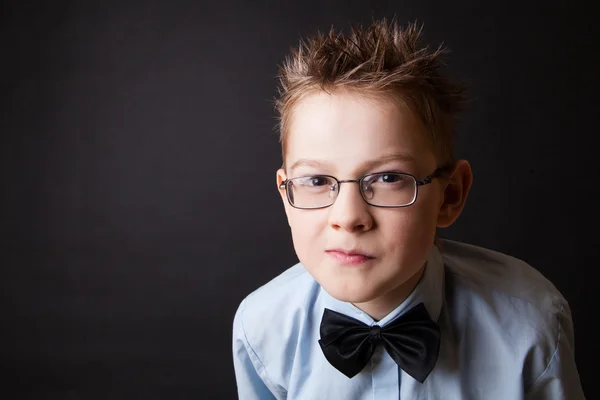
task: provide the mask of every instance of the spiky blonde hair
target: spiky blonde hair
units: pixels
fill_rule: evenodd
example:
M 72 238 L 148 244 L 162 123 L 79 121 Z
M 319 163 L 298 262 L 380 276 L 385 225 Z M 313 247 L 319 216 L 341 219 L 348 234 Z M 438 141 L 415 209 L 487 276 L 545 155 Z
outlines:
M 278 97 L 275 102 L 278 116 L 280 139 L 284 161 L 290 120 L 296 104 L 305 96 L 318 90 L 332 92 L 338 89 L 346 89 L 367 95 L 383 96 L 406 103 L 419 118 L 428 131 L 430 142 L 440 165 L 451 164 L 454 160 L 453 142 L 458 113 L 462 110 L 465 99 L 465 87 L 452 81 L 441 73 L 442 63 L 439 56 L 447 51 L 440 45 L 434 52 L 420 45 L 422 26 L 418 27 L 416 23 L 410 23 L 404 28 L 399 27 L 395 19 L 389 24 L 385 18 L 374 22 L 365 29 L 361 26 L 352 26 L 348 35 L 335 31 L 333 27 L 327 34 L 318 33 L 301 41 L 298 47 L 293 48 L 279 69 Z

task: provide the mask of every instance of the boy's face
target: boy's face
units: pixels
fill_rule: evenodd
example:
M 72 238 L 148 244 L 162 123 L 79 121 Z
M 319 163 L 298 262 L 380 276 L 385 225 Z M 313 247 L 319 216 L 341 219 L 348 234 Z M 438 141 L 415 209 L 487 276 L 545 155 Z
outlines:
M 321 286 L 333 297 L 357 305 L 377 302 L 379 307 L 392 309 L 415 287 L 434 241 L 439 210 L 443 200 L 443 182 L 435 178 L 432 183 L 419 187 L 417 201 L 410 206 L 399 208 L 381 208 L 368 205 L 362 198 L 357 183 L 342 183 L 334 204 L 323 209 L 304 210 L 293 208 L 287 201 L 285 190 L 280 189 L 298 258 Z M 307 96 L 296 105 L 291 119 L 286 152 L 286 170 L 277 170 L 278 186 L 284 179 L 308 175 L 331 175 L 339 180 L 356 179 L 370 173 L 395 171 L 410 173 L 420 180 L 432 173 L 438 166 L 420 122 L 408 108 L 383 98 L 363 97 L 354 92 L 338 91 L 331 94 L 316 92 Z M 366 257 L 346 257 L 344 253 L 359 253 Z

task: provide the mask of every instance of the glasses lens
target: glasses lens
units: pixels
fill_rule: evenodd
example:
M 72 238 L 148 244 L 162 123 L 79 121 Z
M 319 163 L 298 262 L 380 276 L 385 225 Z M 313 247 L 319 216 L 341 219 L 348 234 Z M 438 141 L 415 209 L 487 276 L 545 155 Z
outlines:
M 387 206 L 396 207 L 410 205 L 416 200 L 416 179 L 410 175 L 398 173 L 381 173 L 366 176 L 363 180 L 360 187 L 364 198 L 369 204 L 377 206 Z
M 333 203 L 337 194 L 338 186 L 336 181 L 332 177 L 317 175 L 313 176 L 307 176 L 290 179 L 287 186 L 288 198 L 293 206 L 301 208 L 318 208 L 327 206 Z

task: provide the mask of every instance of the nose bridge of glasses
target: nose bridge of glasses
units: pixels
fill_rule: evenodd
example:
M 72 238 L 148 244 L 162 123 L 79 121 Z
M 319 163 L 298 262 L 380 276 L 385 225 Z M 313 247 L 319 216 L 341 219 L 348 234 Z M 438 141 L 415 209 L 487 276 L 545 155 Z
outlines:
M 338 197 L 341 189 L 341 184 L 344 183 L 357 183 L 359 186 L 359 193 L 363 193 L 369 189 L 367 187 L 363 187 L 364 183 L 362 178 L 357 179 L 337 180 L 336 180 L 330 189 L 330 196 L 332 199 Z

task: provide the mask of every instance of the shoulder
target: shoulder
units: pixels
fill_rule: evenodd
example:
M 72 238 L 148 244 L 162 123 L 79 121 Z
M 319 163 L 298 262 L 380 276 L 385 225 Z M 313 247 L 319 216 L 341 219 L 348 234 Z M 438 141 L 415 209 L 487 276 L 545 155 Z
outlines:
M 446 268 L 446 272 L 451 275 L 455 283 L 464 289 L 478 295 L 484 295 L 492 299 L 496 298 L 500 301 L 509 301 L 531 306 L 539 310 L 552 313 L 557 311 L 565 300 L 557 287 L 539 271 L 524 261 L 515 257 L 500 252 L 470 244 L 447 240 L 442 240 L 441 252 Z
M 269 391 L 278 394 L 277 398 L 286 398 L 291 362 L 294 358 L 297 340 L 301 335 L 311 304 L 321 288 L 301 264 L 296 264 L 246 296 L 241 301 L 234 316 L 232 338 L 234 364 L 238 381 L 259 387 L 268 387 Z
M 446 269 L 446 302 L 459 329 L 473 329 L 481 337 L 489 337 L 495 343 L 488 343 L 488 348 L 502 349 L 521 369 L 525 385 L 529 386 L 538 378 L 549 365 L 559 346 L 572 347 L 573 338 L 571 312 L 568 303 L 556 286 L 541 273 L 523 260 L 492 250 L 459 242 L 444 240 L 441 244 L 441 251 Z
M 307 314 L 319 295 L 320 287 L 308 272 L 302 264 L 298 263 L 288 269 L 265 284 L 248 294 L 241 302 L 236 312 L 234 329 L 242 330 L 249 345 L 258 345 L 266 339 L 275 340 L 279 337 L 283 338 L 292 336 L 297 328 L 297 322 L 306 319 Z

